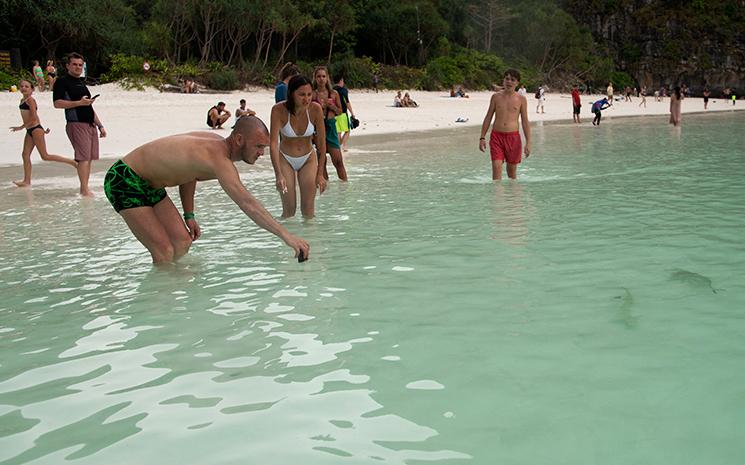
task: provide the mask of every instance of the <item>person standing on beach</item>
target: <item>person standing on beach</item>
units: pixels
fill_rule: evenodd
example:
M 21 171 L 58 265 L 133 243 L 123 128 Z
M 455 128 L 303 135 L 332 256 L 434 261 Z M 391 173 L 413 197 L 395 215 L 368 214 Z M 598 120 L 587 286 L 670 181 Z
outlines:
M 319 66 L 314 70 L 313 93 L 313 101 L 318 103 L 322 107 L 325 120 L 325 137 L 326 153 L 331 155 L 332 162 L 341 181 L 347 181 L 347 175 L 343 160 L 340 144 L 336 127 L 336 118 L 341 112 L 341 101 L 338 92 L 331 87 L 327 68 L 324 66 Z M 326 157 L 325 153 L 319 153 L 318 157 Z M 319 146 L 320 141 L 316 140 L 316 146 Z M 328 174 L 324 173 L 326 179 L 328 179 Z M 322 161 L 321 165 L 326 165 Z
M 56 80 L 56 68 L 54 65 L 54 61 L 52 60 L 48 60 L 46 65 L 46 69 L 49 89 L 52 90 L 54 86 L 54 84 Z
M 708 87 L 709 86 L 705 86 L 703 92 L 704 109 L 707 110 L 708 108 L 708 104 L 711 92 L 710 91 Z
M 640 108 L 643 104 L 644 108 L 646 108 L 646 93 L 647 91 L 646 86 L 642 86 L 641 91 L 640 89 L 639 95 L 641 99 L 639 106 Z
M 355 118 L 354 113 L 349 96 L 348 90 L 345 86 L 344 77 L 342 74 L 338 74 L 333 78 L 336 84 L 333 88 L 340 95 L 342 113 L 336 117 L 336 126 L 340 141 L 342 151 L 347 151 L 347 142 L 349 138 L 351 130 L 350 117 Z
M 536 97 L 538 101 L 536 109 L 536 113 L 537 113 L 541 112 L 539 113 L 545 113 L 544 109 L 545 97 L 545 90 L 543 86 L 544 85 L 541 85 L 536 93 Z
M 221 187 L 243 212 L 259 226 L 276 235 L 295 251 L 295 256 L 304 259 L 308 257 L 310 247 L 306 241 L 289 233 L 243 185 L 234 163 L 241 160 L 251 165 L 264 153 L 269 141 L 269 133 L 264 123 L 256 117 L 248 116 L 237 121 L 230 135 L 226 139 L 212 132 L 194 132 L 164 137 L 147 143 L 135 149 L 112 165 L 105 176 L 104 189 L 108 200 L 123 219 L 133 234 L 149 251 L 155 265 L 173 262 L 188 252 L 193 242 L 201 236 L 201 229 L 196 220 L 194 198 L 197 181 L 217 179 Z M 183 210 L 183 219 L 164 188 L 178 186 Z
M 527 90 L 524 85 L 521 84 L 517 92 L 518 94 L 519 95 L 526 98 L 527 101 Z
M 287 62 L 280 71 L 279 80 L 275 87 L 275 103 L 278 103 L 287 99 L 288 89 L 288 82 L 293 77 L 300 74 L 298 67 L 293 62 Z
M 612 83 L 610 81 L 606 90 L 607 100 L 609 102 L 609 106 L 613 104 L 614 93 L 614 89 Z
M 36 80 L 36 84 L 40 91 L 45 91 L 45 81 L 44 72 L 42 69 L 38 60 L 34 60 L 33 63 L 32 72 Z
M 322 194 L 326 187 L 325 169 L 326 157 L 318 157 L 316 153 L 325 153 L 325 124 L 323 111 L 320 105 L 312 101 L 313 92 L 311 82 L 303 76 L 298 75 L 290 79 L 288 86 L 288 99 L 274 105 L 271 111 L 270 138 L 270 154 L 276 180 L 276 187 L 281 197 L 283 208 L 282 218 L 295 216 L 297 206 L 297 193 L 298 187 L 300 192 L 301 214 L 306 218 L 312 218 L 314 214 L 316 187 Z M 318 143 L 317 152 L 312 142 L 315 133 Z
M 98 138 L 105 138 L 107 133 L 92 105 L 95 100 L 81 78 L 83 70 L 84 60 L 81 54 L 71 53 L 67 58 L 66 68 L 69 75 L 58 78 L 54 85 L 53 94 L 54 108 L 65 110 L 66 126 L 66 132 L 74 150 L 74 157 L 77 162 L 77 169 L 80 185 L 80 195 L 85 196 L 94 196 L 88 187 L 92 161 L 99 159 L 99 143 Z
M 575 123 L 580 123 L 580 116 L 581 102 L 579 90 L 577 85 L 575 84 L 572 88 L 571 94 L 573 106 L 573 119 Z
M 37 110 L 37 105 L 33 95 L 33 84 L 27 80 L 20 80 L 19 87 L 22 97 L 19 107 L 23 123 L 21 126 L 10 127 L 13 132 L 22 130 L 26 131 L 22 153 L 24 177 L 22 181 L 13 181 L 16 186 L 21 187 L 31 186 L 31 178 L 32 166 L 30 156 L 35 147 L 44 161 L 52 161 L 64 163 L 76 167 L 77 163 L 73 160 L 59 155 L 49 154 L 46 149 L 45 134 L 50 133 L 49 129 L 44 129 L 40 122 Z
M 520 72 L 514 69 L 507 69 L 504 74 L 502 90 L 493 94 L 482 125 L 479 143 L 479 150 L 485 153 L 486 145 L 485 136 L 491 124 L 492 128 L 489 145 L 493 180 L 502 180 L 502 163 L 507 162 L 507 174 L 510 179 L 517 179 L 517 168 L 522 159 L 522 153 L 527 158 L 531 152 L 531 132 L 528 118 L 527 99 L 516 92 L 516 87 L 520 80 Z M 521 122 L 526 141 L 523 149 L 519 131 L 519 122 Z
M 676 86 L 673 92 L 670 97 L 670 120 L 669 122 L 675 126 L 679 125 L 681 121 L 681 105 L 683 98 L 680 86 Z
M 595 116 L 592 123 L 594 125 L 599 126 L 601 119 L 601 111 L 609 107 L 610 105 L 607 98 L 604 98 L 600 100 L 593 103 L 591 110 Z

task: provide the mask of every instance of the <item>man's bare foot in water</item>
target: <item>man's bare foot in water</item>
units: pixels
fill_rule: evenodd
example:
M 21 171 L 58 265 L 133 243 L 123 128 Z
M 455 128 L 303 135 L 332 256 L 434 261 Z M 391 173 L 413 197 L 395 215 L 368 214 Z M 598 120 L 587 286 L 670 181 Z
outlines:
M 18 187 L 27 187 L 31 185 L 31 184 L 29 181 L 28 183 L 24 181 L 13 181 L 14 184 Z

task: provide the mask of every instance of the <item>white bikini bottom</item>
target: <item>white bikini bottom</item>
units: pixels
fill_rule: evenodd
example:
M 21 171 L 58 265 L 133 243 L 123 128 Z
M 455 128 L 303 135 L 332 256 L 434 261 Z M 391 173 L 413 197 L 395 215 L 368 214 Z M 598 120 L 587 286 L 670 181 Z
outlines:
M 305 155 L 297 157 L 298 156 L 290 156 L 286 154 L 280 150 L 280 152 L 287 161 L 296 172 L 300 170 L 304 165 L 310 156 L 315 150 L 311 148 L 311 151 Z

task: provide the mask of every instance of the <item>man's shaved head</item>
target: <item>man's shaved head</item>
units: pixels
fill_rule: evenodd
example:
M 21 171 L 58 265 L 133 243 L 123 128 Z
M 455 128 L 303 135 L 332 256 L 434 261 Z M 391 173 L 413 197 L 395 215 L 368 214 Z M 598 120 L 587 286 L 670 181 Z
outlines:
M 269 145 L 270 138 L 269 131 L 264 123 L 258 118 L 254 116 L 243 116 L 237 120 L 228 139 L 234 144 L 231 153 L 230 158 L 235 161 L 241 159 L 250 164 L 255 163 L 256 159 L 261 156 Z
M 269 130 L 262 120 L 255 116 L 243 116 L 238 119 L 233 127 L 231 134 L 240 134 L 244 137 L 251 137 L 258 134 L 269 136 Z

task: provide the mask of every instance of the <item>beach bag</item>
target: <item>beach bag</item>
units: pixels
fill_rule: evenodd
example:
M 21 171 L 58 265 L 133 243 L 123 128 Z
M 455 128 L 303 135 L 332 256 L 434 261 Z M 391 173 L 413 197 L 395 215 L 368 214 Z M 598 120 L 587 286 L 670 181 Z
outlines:
M 360 124 L 360 121 L 355 117 L 351 117 L 350 120 L 350 127 L 353 129 L 357 128 Z
M 540 99 L 540 88 L 536 91 L 535 96 L 535 98 L 538 99 Z

